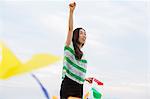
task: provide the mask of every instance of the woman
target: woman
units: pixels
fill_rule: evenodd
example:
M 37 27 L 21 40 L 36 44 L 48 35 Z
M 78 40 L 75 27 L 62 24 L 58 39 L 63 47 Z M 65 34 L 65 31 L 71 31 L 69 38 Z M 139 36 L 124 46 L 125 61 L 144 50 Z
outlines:
M 92 78 L 85 78 L 86 70 L 87 61 L 86 60 L 84 57 L 84 53 L 81 50 L 81 49 L 84 45 L 86 40 L 86 33 L 84 29 L 82 28 L 76 28 L 73 32 L 73 16 L 74 10 L 76 6 L 76 2 L 69 4 L 70 11 L 69 12 L 69 22 L 68 33 L 66 43 L 64 50 L 64 57 L 63 68 L 63 72 L 62 76 L 63 80 L 61 86 L 60 95 L 61 99 L 68 99 L 70 97 L 76 97 L 80 99 L 82 98 L 83 92 L 83 85 L 84 81 L 89 81 L 87 82 L 92 83 Z

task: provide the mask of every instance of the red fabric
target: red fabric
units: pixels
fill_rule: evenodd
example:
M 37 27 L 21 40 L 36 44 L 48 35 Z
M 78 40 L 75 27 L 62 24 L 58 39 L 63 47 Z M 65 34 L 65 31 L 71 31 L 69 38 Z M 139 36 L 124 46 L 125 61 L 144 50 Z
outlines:
M 102 82 L 94 78 L 94 81 L 99 85 L 104 85 Z

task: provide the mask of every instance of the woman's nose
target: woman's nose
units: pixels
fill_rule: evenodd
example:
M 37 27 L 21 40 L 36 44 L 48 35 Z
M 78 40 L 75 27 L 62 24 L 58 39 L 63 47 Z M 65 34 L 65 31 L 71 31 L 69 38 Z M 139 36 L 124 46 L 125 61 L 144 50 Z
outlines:
M 86 38 L 86 35 L 84 33 L 83 37 Z

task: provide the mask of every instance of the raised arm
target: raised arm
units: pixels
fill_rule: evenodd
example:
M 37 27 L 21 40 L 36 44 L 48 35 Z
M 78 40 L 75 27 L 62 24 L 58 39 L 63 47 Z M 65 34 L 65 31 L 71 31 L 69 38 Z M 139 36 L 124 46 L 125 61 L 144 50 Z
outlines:
M 72 41 L 73 29 L 73 16 L 74 10 L 76 6 L 76 5 L 75 1 L 74 3 L 70 3 L 69 6 L 69 17 L 68 28 L 68 32 L 66 41 L 66 45 L 69 46 Z

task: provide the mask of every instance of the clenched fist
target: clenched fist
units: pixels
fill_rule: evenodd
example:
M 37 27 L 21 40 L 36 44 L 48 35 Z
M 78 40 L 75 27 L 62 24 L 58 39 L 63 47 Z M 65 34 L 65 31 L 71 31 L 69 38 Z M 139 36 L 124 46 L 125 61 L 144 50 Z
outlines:
M 76 5 L 75 1 L 74 3 L 70 3 L 69 6 L 71 12 L 73 12 L 76 6 Z

